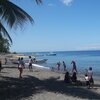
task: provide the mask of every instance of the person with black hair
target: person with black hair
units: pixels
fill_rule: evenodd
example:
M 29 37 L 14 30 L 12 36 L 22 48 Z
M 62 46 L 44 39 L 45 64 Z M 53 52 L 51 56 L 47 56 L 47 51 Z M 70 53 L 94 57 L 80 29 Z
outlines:
M 88 73 L 87 73 L 89 78 L 90 86 L 92 86 L 92 88 L 94 84 L 93 75 L 92 67 L 89 67 Z
M 22 57 L 19 62 L 19 64 L 18 68 L 20 73 L 19 74 L 19 78 L 22 78 L 23 68 L 25 68 L 25 65 Z
M 65 74 L 64 81 L 66 83 L 70 83 L 70 76 L 68 70 Z

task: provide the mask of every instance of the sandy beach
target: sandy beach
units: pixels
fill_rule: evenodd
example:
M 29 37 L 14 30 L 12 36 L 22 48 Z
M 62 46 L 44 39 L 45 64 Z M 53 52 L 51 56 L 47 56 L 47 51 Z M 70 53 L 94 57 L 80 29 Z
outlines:
M 63 80 L 64 80 L 64 75 L 63 73 L 53 72 L 54 71 L 39 68 L 33 67 L 33 71 L 30 72 L 28 69 L 29 68 L 25 68 L 23 72 L 23 78 L 21 79 L 19 79 L 19 72 L 17 66 L 17 65 L 9 63 L 6 65 L 3 64 L 3 68 L 1 72 L 0 73 L 0 100 L 83 100 L 100 99 L 100 80 L 94 80 L 95 83 L 93 88 L 89 89 L 87 89 L 87 87 L 82 85 L 82 86 L 70 84 L 65 84 Z M 78 75 L 78 80 L 82 81 L 86 81 L 84 79 L 84 75 Z M 4 57 L 5 56 L 1 56 L 0 58 L 3 59 Z

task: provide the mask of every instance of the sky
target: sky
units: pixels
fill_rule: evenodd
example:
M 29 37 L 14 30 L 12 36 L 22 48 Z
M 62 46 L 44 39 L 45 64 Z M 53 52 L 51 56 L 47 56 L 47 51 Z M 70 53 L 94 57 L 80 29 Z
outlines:
M 14 3 L 23 9 L 29 14 L 31 15 L 34 20 L 34 24 L 33 25 L 28 22 L 24 24 L 24 26 L 15 30 L 13 29 L 9 29 L 9 32 L 11 37 L 13 41 L 13 45 L 11 45 L 10 51 L 15 52 L 26 52 L 53 51 L 63 51 L 90 50 L 100 50 L 100 0 L 43 0 L 43 2 L 41 5 L 37 5 L 34 1 L 35 0 L 12 0 L 13 4 Z

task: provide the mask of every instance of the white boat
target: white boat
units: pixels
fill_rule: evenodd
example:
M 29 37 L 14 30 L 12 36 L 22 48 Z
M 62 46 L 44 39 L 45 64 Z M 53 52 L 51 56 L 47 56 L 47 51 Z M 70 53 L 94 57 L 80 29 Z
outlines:
M 49 59 L 41 59 L 33 61 L 34 64 L 39 64 L 44 63 Z M 14 64 L 18 64 L 18 59 L 10 59 L 10 61 Z M 24 60 L 25 63 L 28 63 L 29 60 Z
M 49 59 L 38 59 L 40 60 L 35 60 L 33 63 L 37 64 L 44 63 Z
M 48 56 L 56 56 L 56 53 L 52 52 L 51 52 L 46 55 Z

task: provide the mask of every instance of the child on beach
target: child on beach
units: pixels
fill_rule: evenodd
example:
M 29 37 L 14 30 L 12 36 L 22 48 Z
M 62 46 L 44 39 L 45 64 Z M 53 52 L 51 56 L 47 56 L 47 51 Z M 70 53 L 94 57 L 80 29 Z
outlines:
M 23 58 L 21 58 L 19 62 L 19 64 L 18 68 L 20 73 L 19 74 L 19 78 L 22 78 L 23 68 L 25 68 Z
M 60 69 L 60 65 L 61 65 L 59 61 L 57 64 L 57 66 L 58 72 Z
M 89 78 L 87 74 L 85 74 L 85 79 L 87 88 L 90 88 L 90 83 Z
M 89 69 L 87 73 L 89 78 L 90 86 L 92 86 L 92 88 L 94 84 L 93 75 L 92 67 L 89 67 Z

